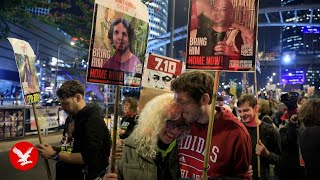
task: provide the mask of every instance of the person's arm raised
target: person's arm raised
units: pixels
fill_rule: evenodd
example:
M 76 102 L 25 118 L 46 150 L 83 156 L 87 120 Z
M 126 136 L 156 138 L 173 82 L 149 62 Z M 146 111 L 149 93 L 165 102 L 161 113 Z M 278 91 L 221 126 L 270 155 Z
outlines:
M 242 39 L 243 39 L 244 44 L 250 44 L 252 47 L 253 43 L 253 37 L 254 33 L 248 28 L 235 21 L 234 21 L 231 26 L 233 28 L 240 30 Z

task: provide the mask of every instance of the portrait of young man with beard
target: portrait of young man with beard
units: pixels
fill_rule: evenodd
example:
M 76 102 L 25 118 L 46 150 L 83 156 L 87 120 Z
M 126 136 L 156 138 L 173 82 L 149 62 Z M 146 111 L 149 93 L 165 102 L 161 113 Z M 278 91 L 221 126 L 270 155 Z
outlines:
M 115 19 L 112 23 L 108 32 L 108 38 L 112 45 L 115 50 L 115 54 L 104 63 L 103 68 L 123 71 L 125 72 L 134 73 L 137 71 L 137 67 L 141 69 L 142 65 L 142 64 L 138 57 L 132 53 L 132 49 L 131 48 L 134 37 L 134 30 L 128 21 L 122 18 Z

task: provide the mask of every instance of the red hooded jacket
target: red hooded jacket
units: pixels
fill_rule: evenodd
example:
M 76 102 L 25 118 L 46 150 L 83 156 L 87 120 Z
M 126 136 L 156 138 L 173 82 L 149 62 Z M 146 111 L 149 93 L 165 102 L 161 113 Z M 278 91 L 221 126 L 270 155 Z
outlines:
M 210 151 L 208 171 L 207 176 L 211 179 L 219 177 L 239 177 L 243 179 L 250 179 L 252 178 L 245 173 L 248 171 L 252 155 L 252 145 L 250 136 L 243 124 L 229 111 L 223 108 L 216 107 L 217 112 L 213 127 L 213 134 Z M 201 177 L 203 168 L 205 150 L 208 124 L 204 125 L 197 123 L 193 123 L 191 126 L 191 133 L 181 141 L 179 145 L 179 159 L 182 178 L 194 178 Z

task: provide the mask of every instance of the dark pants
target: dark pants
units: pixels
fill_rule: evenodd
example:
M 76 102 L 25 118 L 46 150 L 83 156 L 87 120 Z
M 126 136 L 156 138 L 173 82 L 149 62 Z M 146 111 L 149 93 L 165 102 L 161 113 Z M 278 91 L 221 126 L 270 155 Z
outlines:
M 69 164 L 59 161 L 56 164 L 56 180 L 84 180 L 84 175 L 82 171 L 82 167 L 84 166 L 78 165 Z

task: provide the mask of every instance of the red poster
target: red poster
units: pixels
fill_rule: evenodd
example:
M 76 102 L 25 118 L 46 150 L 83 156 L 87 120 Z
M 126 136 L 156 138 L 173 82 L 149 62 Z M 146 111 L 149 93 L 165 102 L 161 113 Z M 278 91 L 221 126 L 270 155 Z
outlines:
M 192 0 L 191 3 L 189 22 L 189 30 L 187 42 L 187 52 L 186 69 L 212 70 L 233 71 L 255 71 L 255 58 L 257 19 L 257 0 L 211 0 L 207 1 L 199 0 Z

